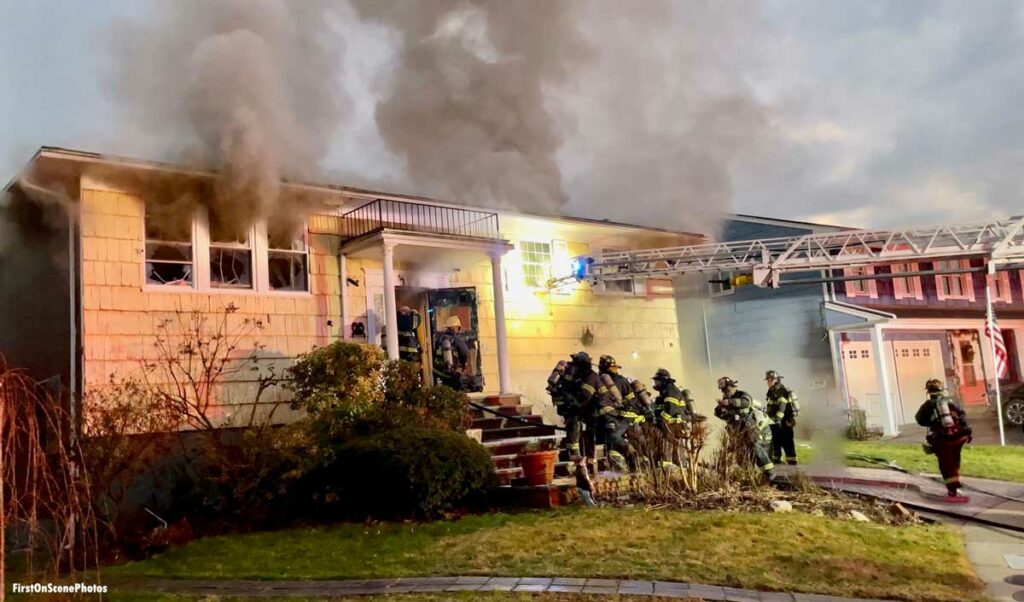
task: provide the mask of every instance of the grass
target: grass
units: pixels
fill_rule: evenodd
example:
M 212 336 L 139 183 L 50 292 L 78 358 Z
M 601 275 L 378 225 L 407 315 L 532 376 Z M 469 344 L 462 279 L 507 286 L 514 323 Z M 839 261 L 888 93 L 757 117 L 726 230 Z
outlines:
M 622 596 L 611 594 L 542 594 L 522 592 L 453 592 L 451 593 L 412 593 L 377 596 L 333 597 L 328 599 L 332 602 L 505 602 L 590 602 L 607 600 L 625 602 L 685 602 L 698 600 L 693 598 L 670 598 L 659 596 Z M 180 596 L 149 594 L 114 594 L 108 598 L 113 602 L 187 602 L 198 601 L 221 602 L 222 598 L 210 597 Z M 318 602 L 327 598 L 287 597 L 288 602 Z M 234 602 L 249 602 L 247 598 L 230 598 Z M 267 598 L 254 598 L 251 602 L 262 601 Z
M 935 525 L 898 528 L 816 517 L 802 514 L 757 514 L 609 508 L 591 509 L 572 508 L 542 513 L 500 514 L 467 517 L 457 521 L 420 524 L 345 525 L 209 538 L 139 562 L 109 568 L 106 574 L 114 578 L 139 577 L 210 579 L 336 579 L 444 575 L 592 577 L 688 581 L 762 590 L 791 590 L 834 595 L 879 598 L 897 596 L 907 600 L 960 600 L 981 598 L 982 585 L 968 564 L 960 538 L 953 529 Z
M 1012 481 L 1024 483 L 1024 447 L 1013 446 L 1003 447 L 992 445 L 970 445 L 963 448 L 961 474 L 965 476 Z M 892 443 L 882 442 L 851 442 L 846 445 L 846 451 L 894 461 L 900 466 L 914 472 L 938 473 L 936 456 L 923 453 L 921 444 Z M 878 466 L 849 459 L 846 464 L 853 466 L 877 467 Z

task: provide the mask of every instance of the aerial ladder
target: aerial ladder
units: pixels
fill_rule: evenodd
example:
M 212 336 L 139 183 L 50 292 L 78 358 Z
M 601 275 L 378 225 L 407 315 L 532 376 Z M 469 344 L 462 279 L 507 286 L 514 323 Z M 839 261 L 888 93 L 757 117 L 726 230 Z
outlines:
M 808 284 L 807 278 L 784 279 L 782 274 L 816 272 L 831 274 L 836 270 L 871 266 L 875 264 L 935 260 L 985 258 L 985 267 L 964 267 L 878 275 L 870 274 L 831 276 L 817 282 L 904 277 L 986 271 L 989 276 L 986 287 L 987 320 L 994 324 L 995 318 L 992 302 L 991 280 L 997 270 L 1024 266 L 1024 215 L 971 223 L 904 229 L 847 230 L 798 236 L 604 253 L 597 256 L 580 256 L 572 260 L 571 274 L 548 281 L 549 288 L 557 288 L 576 282 L 596 283 L 631 278 L 673 278 L 690 274 L 715 273 L 717 278 L 709 281 L 734 287 L 752 284 L 759 287 L 776 288 L 788 283 Z M 995 391 L 1001 444 L 1005 445 L 1001 395 L 997 377 Z M 995 338 L 991 338 L 993 356 L 996 352 Z
M 671 278 L 696 273 L 730 273 L 730 284 L 776 288 L 788 282 L 782 275 L 788 273 L 838 270 L 894 262 L 984 257 L 992 268 L 1024 265 L 1024 216 L 978 222 L 904 229 L 850 230 L 785 237 L 604 253 L 596 256 L 582 256 L 572 259 L 571 274 L 549 280 L 548 288 L 557 288 L 579 282 L 595 283 L 632 278 Z M 970 271 L 989 268 L 968 268 L 926 272 L 900 273 L 898 277 Z

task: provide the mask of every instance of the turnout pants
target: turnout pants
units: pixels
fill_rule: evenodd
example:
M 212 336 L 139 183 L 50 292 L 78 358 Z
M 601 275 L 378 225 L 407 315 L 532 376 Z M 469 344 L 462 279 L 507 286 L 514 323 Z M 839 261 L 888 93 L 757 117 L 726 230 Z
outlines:
M 782 460 L 782 455 L 784 452 L 787 464 L 797 464 L 797 456 L 795 446 L 795 436 L 793 427 L 784 423 L 772 424 L 771 427 L 772 452 L 771 456 L 774 463 L 780 463 Z
M 564 440 L 566 448 L 571 456 L 581 455 L 581 439 L 583 428 L 583 423 L 582 418 L 577 411 L 571 410 L 567 410 L 563 418 L 566 430 L 566 435 Z
M 771 457 L 773 441 L 772 436 L 772 430 L 769 428 L 759 428 L 752 424 L 749 428 L 749 435 L 755 464 L 763 471 L 768 478 L 774 477 L 774 464 Z
M 966 442 L 966 435 L 953 438 L 937 437 L 929 437 L 931 446 L 938 460 L 939 469 L 950 495 L 956 495 L 957 491 L 961 486 L 960 479 L 961 452 L 963 446 Z
M 620 470 L 628 470 L 629 445 L 626 438 L 626 434 L 632 424 L 632 420 L 619 417 L 608 416 L 604 418 L 606 429 L 606 440 L 609 458 L 615 467 Z

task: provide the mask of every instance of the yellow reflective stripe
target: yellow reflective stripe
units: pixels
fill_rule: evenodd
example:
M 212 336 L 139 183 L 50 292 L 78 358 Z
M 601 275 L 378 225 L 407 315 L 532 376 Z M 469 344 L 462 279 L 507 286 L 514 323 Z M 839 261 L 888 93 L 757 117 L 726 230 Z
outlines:
M 673 397 L 666 397 L 665 400 L 667 403 L 681 407 L 685 407 L 685 403 L 684 403 L 678 399 Z
M 613 450 L 609 454 L 610 457 L 617 458 L 623 458 L 624 460 L 624 456 L 622 454 L 618 452 Z
M 585 390 L 590 392 L 591 393 L 595 393 L 595 388 L 589 384 L 585 384 L 581 387 Z
M 637 418 L 641 418 L 643 417 L 639 414 L 633 412 L 627 411 L 625 411 L 620 414 L 624 418 L 636 419 Z
M 601 386 L 598 390 L 597 388 L 597 392 L 601 393 L 605 393 L 608 392 L 608 388 L 605 386 Z
M 605 415 L 616 411 L 616 408 L 613 406 L 605 406 L 600 409 L 599 414 L 601 415 Z
M 624 398 L 626 400 L 631 400 L 635 399 L 636 396 L 635 395 L 633 392 L 629 392 Z

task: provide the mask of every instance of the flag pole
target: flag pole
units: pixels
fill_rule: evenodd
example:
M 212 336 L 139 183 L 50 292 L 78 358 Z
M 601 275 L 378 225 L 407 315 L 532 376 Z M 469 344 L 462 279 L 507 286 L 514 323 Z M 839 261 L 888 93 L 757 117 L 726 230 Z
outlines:
M 1006 445 L 999 379 L 998 358 L 997 360 L 994 331 L 992 332 L 996 327 L 994 310 L 991 295 L 991 290 L 992 282 L 995 276 L 995 265 L 990 260 L 988 263 L 988 273 L 986 279 L 986 329 L 990 343 L 993 361 L 992 366 L 994 379 L 998 421 L 1000 440 L 1000 445 L 1004 447 Z

